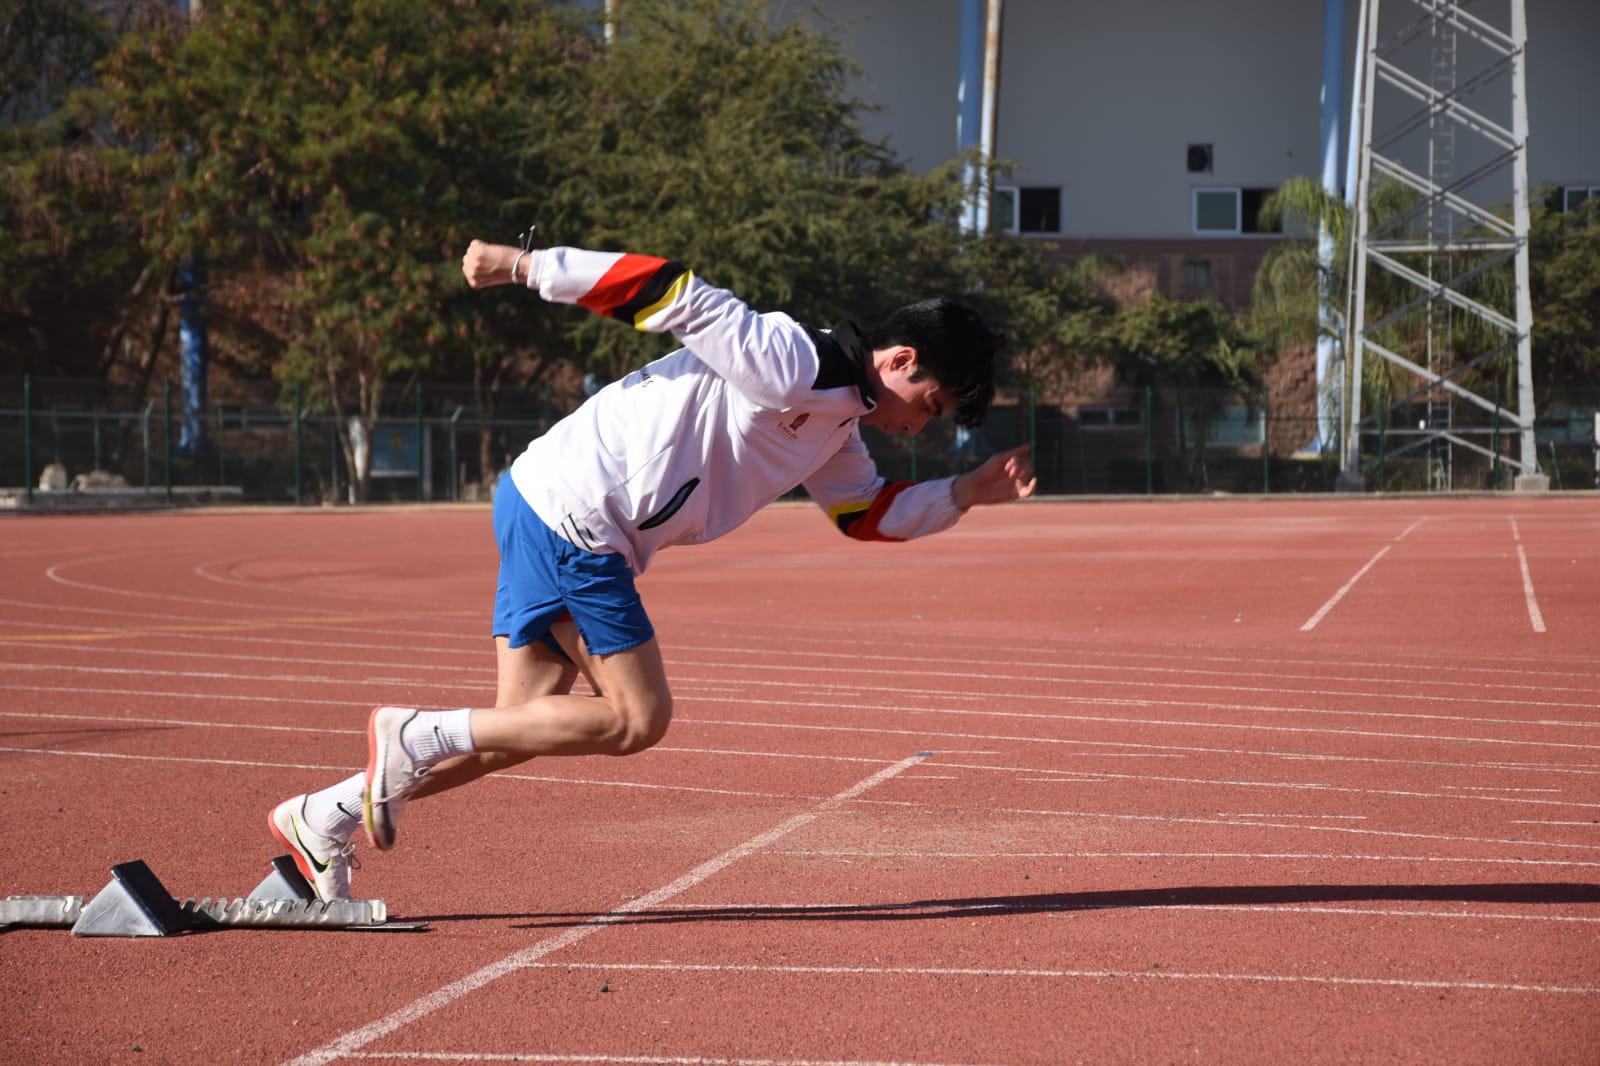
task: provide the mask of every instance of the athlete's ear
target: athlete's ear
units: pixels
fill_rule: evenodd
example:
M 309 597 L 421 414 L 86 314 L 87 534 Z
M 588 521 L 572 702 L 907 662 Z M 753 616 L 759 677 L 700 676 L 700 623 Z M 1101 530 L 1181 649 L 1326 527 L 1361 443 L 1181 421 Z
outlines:
M 917 368 L 917 354 L 915 349 L 909 346 L 899 346 L 891 358 L 890 364 L 891 368 L 909 375 L 915 372 Z

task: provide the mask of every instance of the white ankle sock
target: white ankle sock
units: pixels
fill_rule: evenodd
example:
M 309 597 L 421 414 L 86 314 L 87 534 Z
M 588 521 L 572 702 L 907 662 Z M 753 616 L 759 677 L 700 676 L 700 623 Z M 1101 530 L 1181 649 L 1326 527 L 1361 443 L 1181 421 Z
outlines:
M 365 773 L 359 772 L 330 787 L 309 794 L 305 802 L 304 813 L 306 824 L 316 832 L 341 841 L 348 840 L 361 821 Z
M 469 754 L 476 752 L 470 725 L 471 709 L 464 709 L 434 712 L 420 712 L 401 729 L 400 740 L 410 758 L 427 765 L 431 765 L 451 756 Z

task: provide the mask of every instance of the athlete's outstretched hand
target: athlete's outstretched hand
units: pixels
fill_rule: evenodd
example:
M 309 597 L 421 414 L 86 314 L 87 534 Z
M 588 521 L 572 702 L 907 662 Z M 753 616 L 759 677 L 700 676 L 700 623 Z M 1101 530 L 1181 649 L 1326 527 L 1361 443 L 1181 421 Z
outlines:
M 520 250 L 512 246 L 492 244 L 473 239 L 463 257 L 462 266 L 464 276 L 469 286 L 475 289 L 527 281 L 528 258 L 523 259 L 516 278 L 512 278 L 512 268 L 516 263 Z
M 1037 485 L 1032 462 L 1028 454 L 1030 445 L 1022 445 L 1007 451 L 995 454 L 976 469 L 957 477 L 952 488 L 952 497 L 957 506 L 964 510 L 978 504 L 994 504 L 1007 502 L 1032 495 Z

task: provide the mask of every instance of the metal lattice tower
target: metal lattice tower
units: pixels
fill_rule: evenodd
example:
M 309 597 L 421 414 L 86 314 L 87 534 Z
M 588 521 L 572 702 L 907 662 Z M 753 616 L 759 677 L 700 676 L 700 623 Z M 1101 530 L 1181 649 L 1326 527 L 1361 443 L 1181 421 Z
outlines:
M 1397 414 L 1406 420 L 1389 455 L 1426 451 L 1432 488 L 1455 488 L 1454 457 L 1458 448 L 1481 454 L 1529 475 L 1537 471 L 1531 367 L 1532 312 L 1528 277 L 1529 231 L 1524 0 L 1499 0 L 1510 19 L 1507 32 L 1455 0 L 1389 0 L 1403 19 L 1385 26 L 1379 0 L 1363 0 L 1359 85 L 1360 158 L 1353 217 L 1355 228 L 1349 312 L 1347 406 L 1342 459 L 1347 476 L 1360 478 L 1362 433 Z M 1363 416 L 1361 387 L 1364 358 L 1371 354 L 1400 369 L 1406 387 L 1386 396 L 1382 410 Z M 1500 395 L 1504 355 L 1514 349 L 1516 378 L 1507 396 Z M 1501 434 L 1520 438 L 1515 457 L 1500 451 Z M 1490 208 L 1510 200 L 1510 221 Z M 1375 190 L 1387 213 L 1373 217 Z

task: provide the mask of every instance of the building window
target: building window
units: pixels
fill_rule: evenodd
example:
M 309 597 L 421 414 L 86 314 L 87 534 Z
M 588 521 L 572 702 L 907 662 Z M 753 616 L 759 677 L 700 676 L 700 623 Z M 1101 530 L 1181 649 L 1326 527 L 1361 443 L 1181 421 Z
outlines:
M 995 186 L 991 195 L 990 216 L 990 232 L 1016 234 L 1059 234 L 1061 230 L 1061 190 L 1059 186 L 1039 187 Z
M 1574 212 L 1580 210 L 1585 202 L 1592 198 L 1600 198 L 1600 186 L 1569 186 L 1562 189 L 1563 199 L 1562 209 L 1567 212 Z
M 1202 188 L 1192 190 L 1192 215 L 1194 232 L 1207 234 L 1282 233 L 1282 219 L 1270 226 L 1263 225 L 1260 220 L 1260 209 L 1266 198 L 1275 190 L 1271 188 Z
M 1186 260 L 1183 265 L 1184 284 L 1187 289 L 1208 292 L 1214 288 L 1213 265 L 1212 260 Z
M 1240 233 L 1240 190 L 1236 188 L 1202 188 L 1192 190 L 1192 222 L 1194 232 L 1210 234 L 1218 233 L 1235 234 Z
M 1265 423 L 1262 409 L 1241 405 L 1230 405 L 1205 411 L 1184 407 L 1180 413 L 1180 442 L 1186 447 L 1201 443 L 1200 425 L 1204 425 L 1204 444 L 1220 446 L 1244 446 L 1261 444 L 1265 437 Z
M 1087 405 L 1078 407 L 1078 422 L 1081 429 L 1088 430 L 1128 429 L 1140 428 L 1143 424 L 1143 413 L 1141 407 L 1134 405 Z

